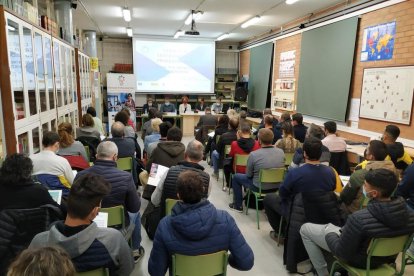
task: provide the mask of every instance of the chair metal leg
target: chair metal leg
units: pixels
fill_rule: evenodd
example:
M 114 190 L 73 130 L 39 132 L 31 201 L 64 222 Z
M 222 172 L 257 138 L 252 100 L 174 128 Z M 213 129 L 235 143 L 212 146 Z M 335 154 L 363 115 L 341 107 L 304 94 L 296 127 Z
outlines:
M 255 196 L 256 210 L 256 214 L 257 226 L 259 230 L 260 228 L 259 221 L 259 217 L 258 202 L 258 198 L 259 197 Z
M 278 233 L 277 245 L 279 248 L 280 242 L 282 231 L 283 221 L 283 217 L 280 218 Z
M 246 212 L 246 215 L 248 215 L 248 209 L 250 208 L 248 208 L 250 200 L 250 190 L 248 189 L 246 194 L 247 196 Z
M 230 196 L 230 191 L 232 187 L 232 182 L 233 174 L 230 174 L 230 180 L 228 189 L 228 193 Z

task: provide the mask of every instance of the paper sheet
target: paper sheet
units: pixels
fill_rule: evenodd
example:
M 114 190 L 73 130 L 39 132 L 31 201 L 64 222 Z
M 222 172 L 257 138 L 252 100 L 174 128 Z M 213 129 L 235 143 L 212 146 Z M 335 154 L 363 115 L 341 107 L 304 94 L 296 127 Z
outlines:
M 350 109 L 349 110 L 349 114 L 348 118 L 350 121 L 357 122 L 359 121 L 360 101 L 360 99 L 354 98 L 352 98 L 351 101 Z
M 158 164 L 153 163 L 151 167 L 151 169 L 147 185 L 158 186 L 159 183 L 161 179 L 161 177 L 165 172 L 169 170 L 169 168 Z
M 60 206 L 61 202 L 62 194 L 62 190 L 48 190 L 49 193 L 53 200 L 57 202 Z
M 108 222 L 108 213 L 104 212 L 99 212 L 98 214 L 93 221 L 98 225 L 96 226 L 103 228 L 107 228 Z

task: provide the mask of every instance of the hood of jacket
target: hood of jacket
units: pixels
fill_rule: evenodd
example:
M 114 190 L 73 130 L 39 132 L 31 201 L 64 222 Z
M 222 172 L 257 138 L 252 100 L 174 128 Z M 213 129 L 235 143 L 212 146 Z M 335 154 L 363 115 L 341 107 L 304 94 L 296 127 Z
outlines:
M 251 138 L 241 138 L 237 140 L 237 143 L 238 145 L 244 152 L 249 153 L 252 151 L 255 145 L 255 140 Z
M 393 162 L 389 160 L 386 160 L 382 161 L 368 161 L 365 167 L 365 168 L 367 171 L 373 169 L 373 170 L 382 168 L 385 169 L 389 170 L 396 174 L 397 174 L 397 172 L 395 166 Z
M 396 160 L 404 155 L 404 148 L 403 144 L 399 142 L 395 142 L 394 144 L 389 144 L 387 145 L 388 153 L 391 159 L 391 160 L 396 161 Z
M 202 239 L 209 235 L 216 222 L 217 212 L 215 207 L 207 200 L 203 200 L 196 204 L 187 204 L 180 202 L 177 203 L 172 210 L 171 223 L 175 231 L 187 239 L 197 241 Z
M 370 200 L 368 204 L 367 209 L 371 215 L 386 226 L 392 229 L 397 229 L 403 227 L 407 225 L 409 216 L 409 212 L 406 206 L 405 200 L 401 197 L 395 197 L 390 201 L 386 201 Z
M 186 167 L 194 168 L 199 170 L 204 171 L 205 168 L 199 164 L 197 163 L 191 162 L 184 160 L 179 162 L 178 161 L 178 165 L 182 165 Z
M 57 228 L 63 228 L 63 221 L 59 221 L 50 228 L 49 234 L 49 238 L 48 242 L 51 244 L 56 244 L 66 249 L 64 250 L 69 254 L 72 259 L 77 257 L 83 254 L 92 244 L 96 236 L 96 233 L 98 229 L 97 225 L 95 223 L 91 223 L 88 227 L 74 235 L 67 237 L 60 232 Z
M 159 142 L 158 147 L 172 157 L 176 157 L 183 153 L 185 150 L 185 146 L 181 142 L 173 141 L 166 141 L 161 143 L 160 144 Z

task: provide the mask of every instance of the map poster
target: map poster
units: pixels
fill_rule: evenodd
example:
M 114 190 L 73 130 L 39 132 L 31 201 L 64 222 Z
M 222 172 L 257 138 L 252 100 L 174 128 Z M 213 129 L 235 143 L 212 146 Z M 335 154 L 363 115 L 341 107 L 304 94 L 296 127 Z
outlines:
M 363 35 L 362 48 L 361 57 L 361 61 L 372 61 L 387 60 L 392 59 L 393 55 L 394 45 L 396 30 L 396 21 L 378 25 L 365 28 Z
M 407 66 L 405 67 L 369 68 L 364 70 L 360 109 L 360 117 L 409 125 L 411 117 L 414 89 L 414 66 Z
M 279 78 L 294 78 L 295 68 L 295 52 L 294 50 L 292 51 L 282 52 L 280 55 L 279 74 Z

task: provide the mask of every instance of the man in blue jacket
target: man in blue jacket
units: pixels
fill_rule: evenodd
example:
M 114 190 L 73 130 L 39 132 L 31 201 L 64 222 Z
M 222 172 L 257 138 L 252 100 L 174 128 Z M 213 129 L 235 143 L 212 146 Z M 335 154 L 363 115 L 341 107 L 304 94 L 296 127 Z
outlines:
M 228 262 L 235 269 L 246 271 L 253 267 L 254 260 L 254 256 L 250 247 L 246 242 L 234 220 L 228 213 L 222 210 L 218 210 L 207 200 L 202 200 L 205 194 L 204 189 L 203 180 L 197 172 L 191 171 L 184 171 L 179 176 L 177 183 L 177 190 L 180 201 L 176 204 L 172 210 L 172 215 L 163 218 L 160 223 L 157 229 L 148 265 L 148 270 L 151 276 L 164 276 L 168 268 L 171 267 L 171 255 L 176 253 L 180 254 L 193 256 L 213 253 L 224 250 L 230 250 Z
M 110 194 L 104 197 L 102 203 L 102 208 L 112 207 L 122 205 L 124 208 L 126 225 L 129 225 L 127 231 L 129 234 L 132 230 L 132 244 L 134 259 L 136 263 L 144 254 L 144 248 L 140 245 L 141 241 L 141 220 L 139 211 L 141 205 L 140 198 L 137 193 L 131 172 L 122 171 L 117 168 L 118 149 L 115 143 L 111 141 L 102 141 L 97 148 L 97 154 L 95 164 L 91 167 L 78 173 L 75 179 L 77 179 L 83 175 L 88 174 L 93 174 L 102 176 L 107 181 L 111 184 L 111 189 Z

